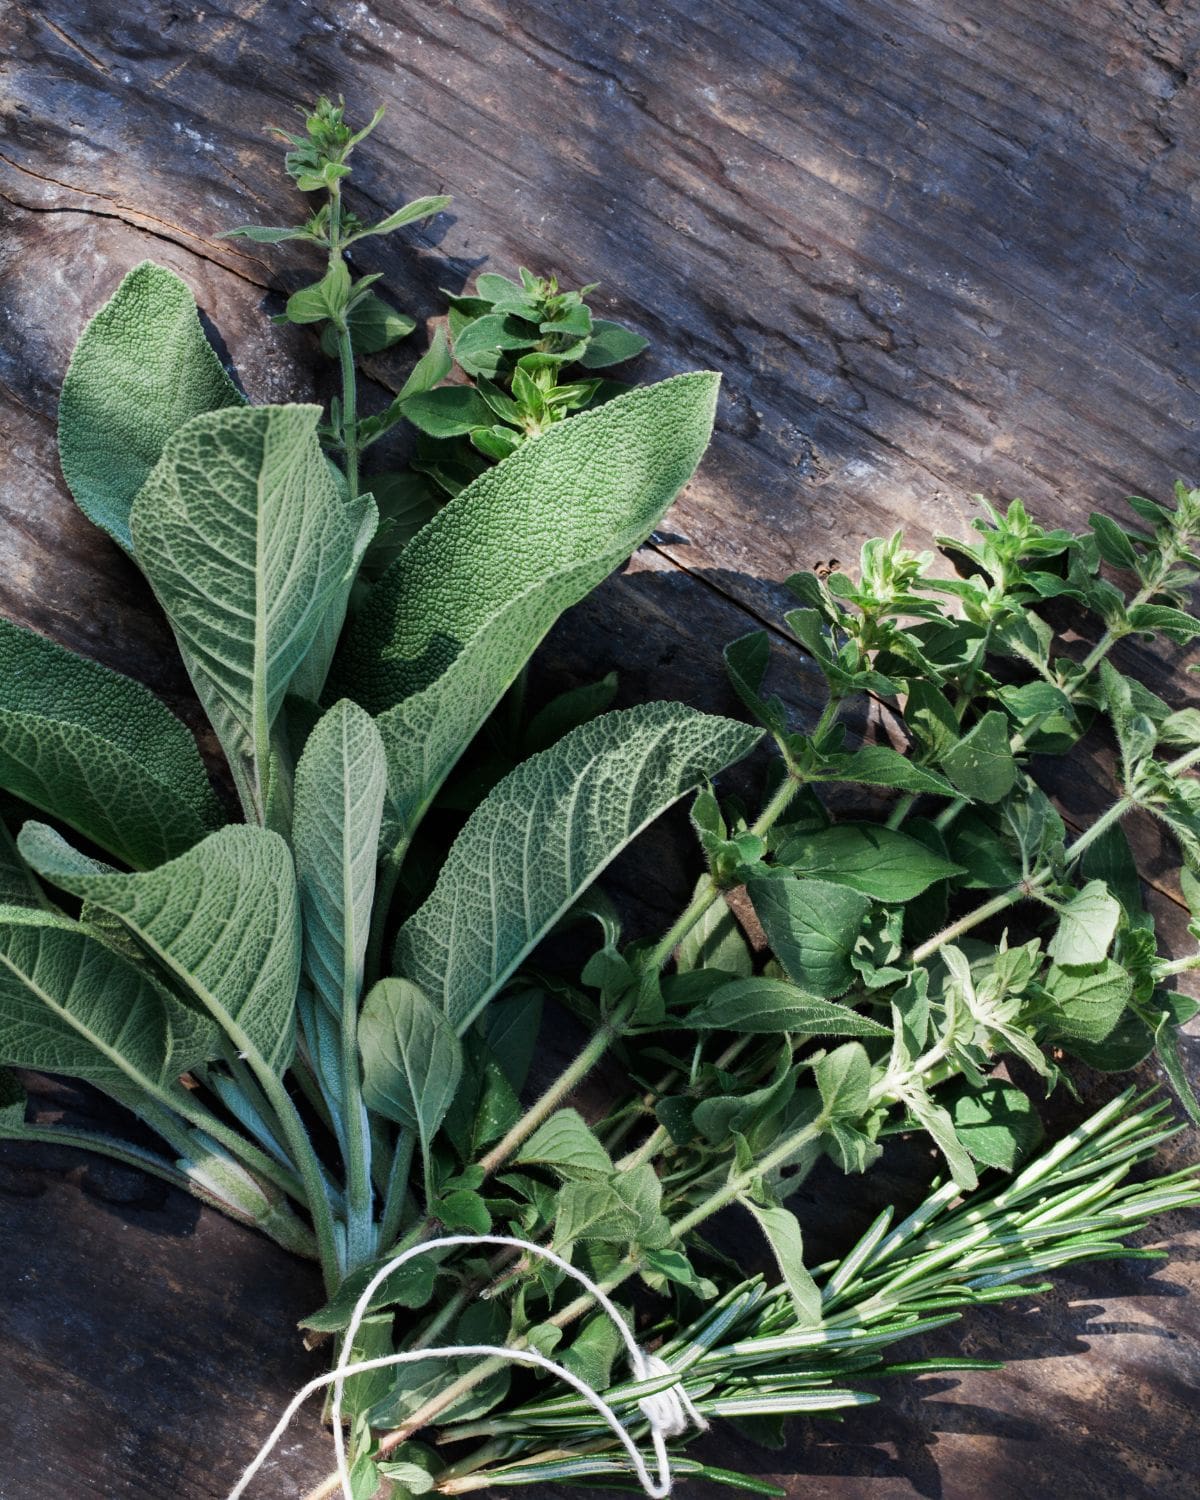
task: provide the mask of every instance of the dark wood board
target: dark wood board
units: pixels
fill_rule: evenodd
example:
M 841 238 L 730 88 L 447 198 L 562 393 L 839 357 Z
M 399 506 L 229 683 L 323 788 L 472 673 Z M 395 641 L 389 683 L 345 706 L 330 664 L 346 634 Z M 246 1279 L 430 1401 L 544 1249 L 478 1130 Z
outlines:
M 561 623 L 542 652 L 541 690 L 618 667 L 623 702 L 665 693 L 731 710 L 719 670 L 719 644 L 779 613 L 785 574 L 833 558 L 851 564 L 863 539 L 903 524 L 920 544 L 968 523 L 973 492 L 1023 496 L 1046 523 L 1069 524 L 1200 472 L 1196 441 L 1200 5 L 1193 0 L 795 0 L 618 0 L 612 5 L 238 0 L 200 10 L 155 0 L 10 3 L 0 24 L 0 611 L 144 680 L 202 728 L 163 624 L 132 568 L 72 507 L 53 450 L 56 394 L 77 331 L 131 265 L 151 256 L 185 275 L 255 401 L 327 395 L 306 335 L 272 329 L 264 316 L 312 270 L 303 253 L 242 248 L 215 235 L 236 222 L 287 223 L 297 205 L 262 128 L 324 89 L 390 112 L 360 154 L 359 202 L 382 210 L 421 193 L 453 192 L 453 210 L 404 240 L 364 246 L 358 268 L 383 270 L 399 303 L 425 320 L 478 269 L 555 271 L 567 285 L 602 281 L 601 305 L 653 339 L 642 378 L 708 365 L 726 376 L 716 439 L 701 472 L 635 563 Z M 0 1180 L 0 1498 L 223 1496 L 309 1364 L 291 1326 L 317 1296 L 309 1269 L 174 1193 L 65 1151 L 6 1148 Z M 924 1346 L 1013 1359 L 1008 1371 L 902 1384 L 839 1427 L 807 1425 L 783 1455 L 755 1450 L 727 1432 L 709 1442 L 713 1460 L 785 1477 L 793 1493 L 847 1500 L 1193 1496 L 1200 1487 L 1194 1389 L 1200 1383 L 1198 1225 L 1180 1220 L 1157 1227 L 1176 1252 L 1168 1269 L 1102 1266 L 1076 1271 L 1036 1308 L 994 1308 Z M 312 1419 L 289 1437 L 271 1494 L 296 1495 L 327 1468 L 328 1444 Z M 801 714 L 815 703 L 812 677 L 779 638 L 779 675 Z M 373 367 L 367 402 L 381 405 L 412 359 L 404 349 Z M 1066 811 L 1086 822 L 1099 772 L 1074 762 Z M 1190 691 L 1179 659 L 1155 666 L 1158 689 L 1178 703 Z M 95 1106 L 47 1085 L 46 1109 Z M 862 1186 L 846 1183 L 846 1224 L 862 1211 Z M 901 1174 L 871 1191 L 913 1191 Z

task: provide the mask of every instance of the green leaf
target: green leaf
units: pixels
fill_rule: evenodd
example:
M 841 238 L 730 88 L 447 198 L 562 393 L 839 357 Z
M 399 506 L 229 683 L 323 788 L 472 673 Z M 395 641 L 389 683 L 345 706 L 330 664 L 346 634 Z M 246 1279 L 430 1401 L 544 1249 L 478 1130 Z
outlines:
M 769 1243 L 790 1296 L 798 1328 L 815 1328 L 821 1325 L 822 1295 L 804 1262 L 802 1232 L 795 1215 L 779 1203 L 763 1204 L 745 1194 L 739 1200 L 755 1219 Z
M 321 280 L 294 293 L 287 301 L 284 317 L 286 321 L 301 325 L 339 317 L 350 297 L 351 281 L 349 270 L 344 261 L 339 259 L 329 269 Z
M 381 352 L 411 334 L 416 326 L 415 319 L 401 313 L 369 289 L 352 304 L 346 316 L 353 353 L 357 356 Z M 322 331 L 321 350 L 330 357 L 337 357 L 339 340 L 337 331 L 332 324 Z
M 715 969 L 746 978 L 753 973 L 753 956 L 732 911 L 723 897 L 719 897 L 686 934 L 676 950 L 676 970 L 681 973 L 704 969 Z
M 244 398 L 228 377 L 203 332 L 192 295 L 185 283 L 168 269 L 146 261 L 128 273 L 113 296 L 88 324 L 77 344 L 63 384 L 59 406 L 59 450 L 64 477 L 80 510 L 129 553 L 133 547 L 129 519 L 134 498 L 154 468 L 169 437 L 199 413 L 244 405 Z
M 432 1296 L 439 1265 L 434 1253 L 415 1258 L 393 1269 L 372 1295 L 367 1309 L 371 1313 L 394 1306 L 414 1309 L 424 1306 Z M 341 1281 L 334 1296 L 317 1311 L 299 1320 L 298 1327 L 324 1333 L 339 1333 L 349 1326 L 354 1309 L 365 1288 L 390 1257 L 382 1257 L 376 1261 L 356 1269 Z
M 1059 925 L 1047 948 L 1048 955 L 1059 965 L 1084 966 L 1101 964 L 1106 959 L 1122 909 L 1101 880 L 1091 880 L 1066 903 L 1056 907 L 1059 913 Z
M 587 349 L 577 363 L 588 369 L 606 368 L 634 357 L 648 347 L 649 340 L 617 323 L 603 319 L 595 319 L 592 323 Z
M 48 912 L 0 906 L 0 1060 L 10 1064 L 85 1079 L 120 1097 L 146 1095 L 168 1106 L 182 1097 L 179 1077 L 187 1069 L 214 1056 L 216 1033 L 210 1021 L 182 1004 L 130 962 L 78 924 Z
M 1044 986 L 1056 1003 L 1056 1009 L 1050 1024 L 1052 1035 L 1098 1043 L 1111 1034 L 1123 1016 L 1133 991 L 1133 978 L 1119 965 L 1110 959 L 1105 958 L 1088 968 L 1064 968 L 1057 964 L 1051 966 L 1044 979 Z
M 645 539 L 696 465 L 709 436 L 716 397 L 716 376 L 692 374 L 638 390 L 561 423 L 468 486 L 424 528 L 375 587 L 352 627 L 336 667 L 343 690 L 381 718 L 380 727 L 388 750 L 390 795 L 400 826 L 409 829 L 560 612 L 586 595 Z
M 554 1244 L 560 1246 L 579 1241 L 597 1241 L 619 1245 L 636 1244 L 651 1249 L 663 1248 L 670 1243 L 670 1228 L 661 1211 L 662 1186 L 652 1166 L 646 1163 L 630 1170 L 618 1173 L 605 1181 L 585 1180 L 567 1182 L 560 1192 L 554 1230 Z
M 963 867 L 945 859 L 911 837 L 878 824 L 847 822 L 786 840 L 777 853 L 778 862 L 791 868 L 798 876 L 815 878 L 852 888 L 878 900 L 908 902 L 934 883 L 965 872 Z
M 441 212 L 449 206 L 452 199 L 446 196 L 426 196 L 409 202 L 383 219 L 354 235 L 354 239 L 389 233 L 396 229 L 418 220 L 431 217 Z
M 868 1054 L 859 1042 L 844 1044 L 820 1059 L 813 1067 L 824 1111 L 832 1121 L 860 1121 L 869 1108 L 872 1071 Z
M 978 1175 L 967 1151 L 956 1133 L 953 1122 L 948 1112 L 925 1092 L 916 1089 L 905 1099 L 912 1115 L 932 1138 L 945 1158 L 954 1181 L 960 1188 L 969 1191 L 978 1186 Z
M 611 713 L 580 727 L 503 779 L 474 812 L 451 849 L 430 898 L 401 928 L 396 945 L 396 969 L 418 984 L 461 1033 L 537 943 L 630 840 L 681 795 L 752 749 L 758 733 L 737 722 L 703 714 L 682 705 L 662 703 Z
M 546 1165 L 565 1180 L 605 1178 L 615 1170 L 612 1161 L 596 1136 L 574 1109 L 562 1109 L 553 1114 L 526 1142 L 515 1159 L 518 1163 Z
M 949 1115 L 956 1138 L 972 1157 L 982 1165 L 1012 1172 L 1024 1156 L 1037 1145 L 1042 1136 L 1041 1123 L 1028 1096 L 1021 1090 L 1001 1082 L 989 1080 L 982 1089 L 961 1092 L 950 1105 Z
M 1128 612 L 1127 621 L 1134 630 L 1160 633 L 1176 644 L 1186 644 L 1200 634 L 1200 621 L 1182 610 L 1166 606 L 1147 604 L 1134 607 Z
M 888 1036 L 889 1029 L 843 1005 L 816 998 L 784 980 L 763 976 L 756 976 L 725 983 L 684 1017 L 688 1028 L 729 1030 L 747 1034 L 787 1032 L 804 1036 Z
M 462 1047 L 445 1017 L 416 986 L 402 979 L 383 979 L 372 988 L 364 1003 L 358 1025 L 358 1040 L 363 1063 L 363 1099 L 369 1108 L 409 1129 L 417 1130 L 425 1157 L 459 1087 L 463 1066 Z
M 340 499 L 316 437 L 321 410 L 313 405 L 235 409 L 196 417 L 168 441 L 158 465 L 134 502 L 132 526 L 137 557 L 171 622 L 195 686 L 236 769 L 246 769 L 259 811 L 266 806 L 271 729 L 290 683 L 333 609 L 344 601 L 361 546 L 362 516 L 355 517 Z
M 1141 710 L 1136 698 L 1136 684 L 1115 669 L 1108 660 L 1100 662 L 1100 681 L 1121 754 L 1123 771 L 1127 781 L 1132 779 L 1143 761 L 1153 753 L 1157 738 L 1157 728 L 1152 718 Z
M 488 1049 L 513 1090 L 518 1091 L 523 1087 L 535 1054 L 543 1007 L 542 994 L 537 990 L 518 990 L 491 1004 L 480 1018 L 479 1026 Z
M 1173 1015 L 1168 1011 L 1164 1011 L 1155 1029 L 1154 1037 L 1158 1058 L 1177 1097 L 1194 1125 L 1200 1125 L 1200 1104 L 1180 1052 L 1178 1031 Z
M 937 687 L 926 679 L 917 677 L 908 682 L 904 713 L 905 722 L 923 748 L 938 760 L 959 741 L 961 730 L 952 706 Z
M 310 735 L 296 770 L 292 838 L 303 918 L 305 966 L 317 996 L 346 1028 L 353 1026 L 360 991 L 375 888 L 377 850 L 386 786 L 386 768 L 382 742 L 371 718 L 349 700 L 342 700 L 325 714 Z
M 314 704 L 321 698 L 328 672 L 342 632 L 351 595 L 359 570 L 379 527 L 379 512 L 373 496 L 366 493 L 344 503 L 344 515 L 353 533 L 352 549 L 349 561 L 339 583 L 332 588 L 309 647 L 289 683 L 288 693 Z
M 953 795 L 954 789 L 946 779 L 934 772 L 917 765 L 907 757 L 888 747 L 872 745 L 862 748 L 850 754 L 830 757 L 828 774 L 821 775 L 821 780 L 838 780 L 896 789 L 920 794 Z
M 1071 1039 L 1067 1044 L 1069 1051 L 1088 1066 L 1103 1072 L 1126 1072 L 1134 1068 L 1154 1050 L 1154 1033 L 1140 1018 L 1128 1011 L 1109 1034 L 1098 1043 L 1078 1038 Z
M 314 237 L 307 226 L 275 227 L 251 225 L 244 225 L 221 232 L 217 238 L 243 238 L 256 243 L 276 244 L 294 240 L 310 240 Z
M 454 356 L 460 366 L 471 376 L 495 377 L 500 373 L 509 351 L 532 349 L 538 342 L 538 331 L 520 319 L 500 313 L 492 313 L 471 321 L 454 340 Z
M 374 581 L 386 571 L 418 532 L 440 510 L 441 498 L 424 475 L 409 470 L 398 473 L 377 473 L 370 476 L 372 497 L 378 507 L 379 525 L 361 565 L 359 576 L 363 581 Z
M 421 431 L 437 438 L 447 438 L 469 434 L 473 429 L 490 425 L 492 419 L 490 408 L 479 393 L 469 386 L 451 385 L 418 392 L 402 401 L 402 415 Z
M 617 692 L 618 680 L 616 672 L 610 672 L 600 679 L 568 690 L 554 698 L 531 719 L 522 736 L 522 750 L 526 755 L 548 748 L 565 734 L 596 717 L 610 708 Z
M 57 817 L 125 863 L 138 867 L 152 866 L 186 850 L 220 819 L 220 811 L 191 733 L 143 686 L 38 635 L 0 619 L 0 785 L 44 812 Z
M 750 713 L 774 735 L 781 736 L 787 731 L 786 713 L 779 698 L 764 699 L 761 694 L 761 687 L 769 664 L 770 644 L 767 631 L 754 631 L 725 646 L 723 654 L 725 667 L 733 687 Z
M 1126 533 L 1112 520 L 1100 513 L 1091 513 L 1089 523 L 1093 530 L 1101 557 L 1112 566 L 1132 572 L 1138 572 L 1138 556 Z
M 856 976 L 849 958 L 871 906 L 869 898 L 852 889 L 823 880 L 785 877 L 754 879 L 746 887 L 771 946 L 790 978 L 802 989 L 823 998 L 832 999 L 849 988 Z
M 19 1134 L 24 1124 L 28 1098 L 26 1091 L 17 1075 L 6 1069 L 0 1069 L 0 1134 Z
M 412 397 L 430 391 L 450 374 L 453 364 L 444 328 L 439 326 L 435 332 L 429 348 L 419 359 L 396 397 L 396 402 L 402 404 Z M 372 486 L 376 482 L 372 477 Z
M 20 854 L 15 840 L 7 823 L 0 819 L 0 905 L 47 909 L 48 904 L 45 895 L 32 870 Z M 12 816 L 16 809 L 7 807 L 3 809 Z
M 291 854 L 282 838 L 264 829 L 233 824 L 211 835 L 183 855 L 151 871 L 129 875 L 101 873 L 102 867 L 77 854 L 51 828 L 30 822 L 18 840 L 22 854 L 44 878 L 115 917 L 156 956 L 221 1027 L 240 1051 L 254 1052 L 278 1074 L 289 1064 L 293 1045 L 295 1000 L 300 964 L 300 922 Z
M 1017 777 L 1017 768 L 1009 744 L 1009 730 L 1007 716 L 999 710 L 990 710 L 979 721 L 956 745 L 942 756 L 941 765 L 947 776 L 961 794 L 973 800 L 989 804 L 998 802 L 1011 791 Z

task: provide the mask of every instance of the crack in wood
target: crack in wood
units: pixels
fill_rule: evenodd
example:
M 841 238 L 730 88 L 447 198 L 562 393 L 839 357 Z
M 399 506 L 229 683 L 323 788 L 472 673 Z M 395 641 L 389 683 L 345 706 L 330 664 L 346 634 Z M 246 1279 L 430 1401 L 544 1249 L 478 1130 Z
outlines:
M 239 267 L 209 253 L 204 247 L 212 242 L 197 234 L 171 222 L 121 202 L 114 196 L 81 188 L 29 168 L 0 153 L 0 161 L 22 174 L 84 197 L 93 197 L 114 205 L 112 210 L 107 211 L 84 205 L 36 204 L 26 202 L 0 191 L 0 196 L 13 206 L 28 212 L 44 214 L 64 214 L 75 213 L 116 220 L 137 231 L 143 232 L 191 253 L 261 289 L 268 289 L 268 283 L 247 273 Z M 248 259 L 231 250 L 230 254 L 242 259 Z

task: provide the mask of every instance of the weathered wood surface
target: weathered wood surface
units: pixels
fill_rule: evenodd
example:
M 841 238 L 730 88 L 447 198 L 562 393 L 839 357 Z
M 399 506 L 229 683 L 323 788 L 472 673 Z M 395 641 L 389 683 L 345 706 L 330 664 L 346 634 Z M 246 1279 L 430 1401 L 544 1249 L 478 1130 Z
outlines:
M 199 726 L 162 622 L 128 563 L 74 511 L 54 462 L 55 397 L 76 331 L 132 263 L 153 256 L 187 277 L 256 401 L 321 395 L 308 338 L 270 328 L 263 315 L 311 269 L 302 253 L 260 252 L 214 238 L 234 222 L 285 223 L 297 208 L 261 126 L 325 89 L 390 111 L 354 178 L 369 207 L 446 189 L 456 204 L 426 232 L 362 248 L 361 269 L 383 269 L 401 304 L 427 319 L 476 269 L 528 266 L 605 286 L 600 303 L 653 338 L 645 379 L 704 364 L 726 373 L 717 441 L 656 543 L 559 626 L 542 654 L 542 689 L 618 667 L 625 702 L 664 692 L 727 708 L 717 646 L 778 612 L 780 577 L 823 560 L 852 561 L 863 538 L 903 523 L 919 541 L 966 524 L 972 492 L 1024 496 L 1046 521 L 1065 524 L 1200 471 L 1196 445 L 1200 271 L 1196 0 L 792 0 L 619 0 L 614 6 L 242 0 L 226 5 L 11 3 L 0 14 L 0 515 L 0 610 L 146 681 Z M 308 1269 L 170 1192 L 70 1153 L 8 1148 L 0 1181 L 0 1498 L 222 1496 L 305 1367 L 290 1326 L 317 1294 Z M 753 1450 L 727 1434 L 709 1445 L 716 1460 L 787 1478 L 794 1494 L 857 1500 L 1193 1496 L 1200 1484 L 1194 1390 L 1200 1379 L 1198 1229 L 1181 1221 L 1160 1226 L 1176 1254 L 1167 1271 L 1102 1266 L 1076 1272 L 1036 1308 L 991 1310 L 937 1336 L 936 1348 L 1014 1359 L 1007 1372 L 894 1386 L 884 1403 L 835 1427 L 805 1427 L 784 1455 Z M 312 1422 L 294 1432 L 273 1494 L 295 1494 L 326 1467 L 327 1446 Z M 1095 777 L 1075 760 L 1066 811 L 1086 819 Z M 793 702 L 812 704 L 812 678 L 795 658 L 780 663 Z M 382 402 L 411 355 L 376 367 L 368 400 Z M 46 1109 L 96 1106 L 49 1088 Z M 844 1185 L 849 1226 L 864 1209 L 855 1183 Z M 1187 690 L 1174 662 L 1160 689 L 1177 699 Z

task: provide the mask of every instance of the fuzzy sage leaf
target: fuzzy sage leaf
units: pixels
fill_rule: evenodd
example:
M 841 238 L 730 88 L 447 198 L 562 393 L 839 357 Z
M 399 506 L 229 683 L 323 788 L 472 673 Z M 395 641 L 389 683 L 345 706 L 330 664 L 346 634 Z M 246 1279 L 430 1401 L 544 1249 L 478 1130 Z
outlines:
M 677 798 L 749 751 L 758 738 L 758 731 L 738 722 L 706 715 L 679 704 L 655 703 L 606 715 L 570 733 L 550 749 L 527 760 L 499 784 L 469 820 L 451 850 L 431 897 L 401 928 L 395 949 L 396 968 L 442 1007 L 460 1034 L 530 951 L 628 842 Z
M 132 549 L 130 508 L 172 434 L 198 414 L 244 404 L 244 398 L 227 375 L 202 330 L 191 291 L 179 277 L 165 268 L 145 261 L 128 273 L 108 303 L 95 315 L 80 338 L 64 380 L 59 409 L 59 447 L 64 476 L 81 510 L 129 553 Z
M 290 684 L 332 607 L 343 607 L 362 525 L 341 502 L 316 438 L 318 407 L 291 406 L 249 408 L 198 416 L 169 440 L 157 467 L 133 504 L 132 528 L 137 556 L 169 618 L 202 701 L 218 700 L 229 719 L 215 723 L 230 759 L 248 765 L 259 817 L 268 805 L 271 729 Z
M 276 1074 L 285 1068 L 292 1054 L 295 1000 L 300 960 L 299 913 L 291 855 L 282 839 L 269 831 L 235 824 L 211 835 L 189 852 L 151 871 L 131 875 L 111 874 L 76 854 L 52 829 L 31 822 L 22 831 L 18 844 L 25 858 L 44 878 L 117 918 L 165 966 L 240 1051 L 252 1051 Z
M 185 851 L 219 821 L 219 809 L 191 733 L 143 686 L 29 631 L 0 619 L 0 786 L 66 823 L 123 862 L 141 869 Z
M 418 533 L 373 590 L 350 630 L 335 665 L 335 686 L 377 714 L 388 755 L 390 796 L 397 840 L 409 831 L 460 754 L 559 614 L 591 590 L 644 540 L 699 461 L 711 429 L 718 381 L 713 375 L 687 375 L 629 393 L 560 425 L 477 479 Z

